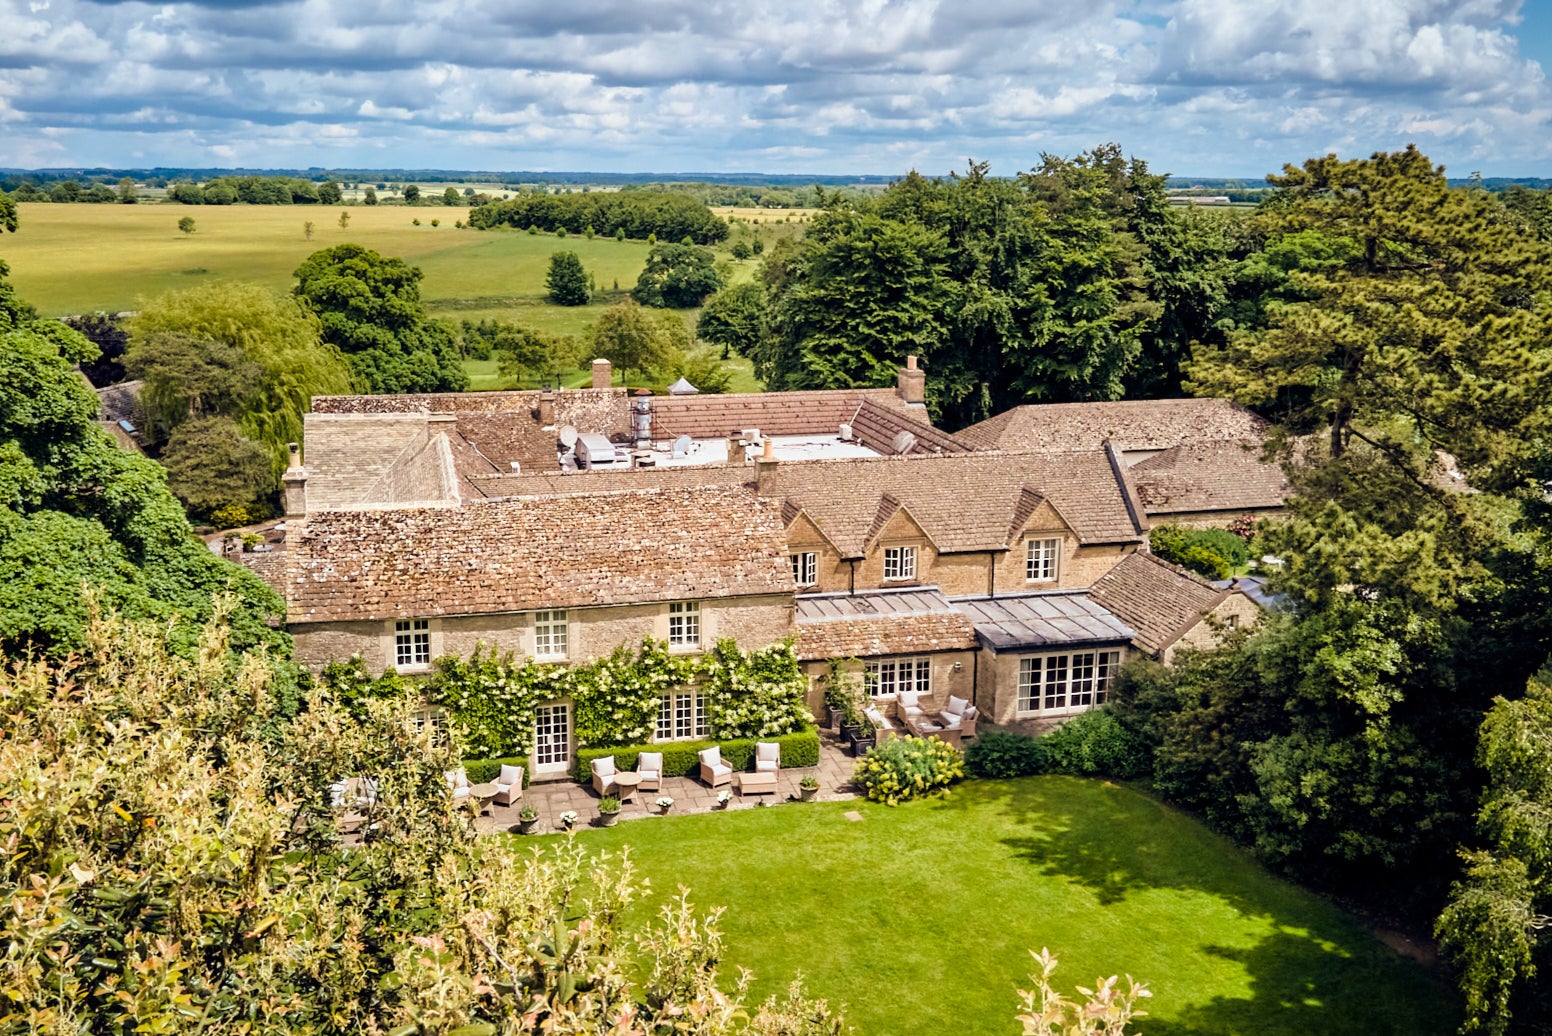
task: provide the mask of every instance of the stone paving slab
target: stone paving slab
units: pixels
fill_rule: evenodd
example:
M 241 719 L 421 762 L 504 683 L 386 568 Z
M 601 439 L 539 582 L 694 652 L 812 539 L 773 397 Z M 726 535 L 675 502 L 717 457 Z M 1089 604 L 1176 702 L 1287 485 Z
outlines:
M 850 780 L 855 761 L 834 738 L 821 732 L 820 764 L 815 767 L 781 769 L 775 794 L 752 794 L 743 798 L 729 784 L 713 790 L 694 777 L 664 777 L 660 791 L 636 791 L 630 801 L 624 802 L 618 818 L 622 823 L 661 814 L 655 803 L 661 796 L 673 798 L 672 814 L 709 812 L 719 808 L 718 791 L 733 791 L 728 810 L 748 809 L 800 800 L 799 781 L 811 773 L 821 780 L 816 801 L 844 801 L 860 797 L 861 792 Z M 477 823 L 481 833 L 516 831 L 520 807 L 526 803 L 534 806 L 539 815 L 534 831 L 541 834 L 565 830 L 558 817 L 567 811 L 576 811 L 578 827 L 598 826 L 597 794 L 591 786 L 568 780 L 530 785 L 521 800 L 512 806 L 492 805 Z

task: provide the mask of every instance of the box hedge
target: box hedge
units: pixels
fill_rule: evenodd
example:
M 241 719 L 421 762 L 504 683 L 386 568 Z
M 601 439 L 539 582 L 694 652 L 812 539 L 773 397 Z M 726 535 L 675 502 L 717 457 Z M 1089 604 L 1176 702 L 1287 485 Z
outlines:
M 470 784 L 481 784 L 495 781 L 502 765 L 520 766 L 524 768 L 523 781 L 525 787 L 531 783 L 532 777 L 527 758 L 520 756 L 511 756 L 498 758 L 464 759 L 463 766 Z
M 818 734 L 814 727 L 802 731 L 760 739 L 741 739 L 717 741 L 668 742 L 644 745 L 584 748 L 578 751 L 573 772 L 576 780 L 587 783 L 592 777 L 591 761 L 613 755 L 618 770 L 626 771 L 635 769 L 638 755 L 643 752 L 661 752 L 663 756 L 663 775 L 667 777 L 698 775 L 698 752 L 716 746 L 720 746 L 723 759 L 736 773 L 752 769 L 756 740 L 773 741 L 780 745 L 781 766 L 786 767 L 809 767 L 818 765 L 820 746 Z

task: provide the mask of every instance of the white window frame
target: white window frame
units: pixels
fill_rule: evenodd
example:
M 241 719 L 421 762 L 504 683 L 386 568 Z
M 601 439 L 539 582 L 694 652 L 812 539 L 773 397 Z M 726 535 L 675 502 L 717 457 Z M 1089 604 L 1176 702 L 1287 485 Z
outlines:
M 1026 540 L 1026 581 L 1034 583 L 1043 582 L 1058 582 L 1060 574 L 1060 559 L 1062 542 L 1060 538 L 1041 538 Z
M 1118 647 L 1036 655 L 1020 658 L 1015 712 L 1020 716 L 1045 716 L 1078 714 L 1105 704 L 1113 688 L 1116 675 L 1125 654 Z
M 668 642 L 671 649 L 680 650 L 698 650 L 701 645 L 702 624 L 700 603 L 695 601 L 669 603 L 668 612 Z
M 811 587 L 817 585 L 817 553 L 812 551 L 794 553 L 790 555 L 795 583 L 799 587 Z
M 535 611 L 533 620 L 534 634 L 534 658 L 539 659 L 564 659 L 568 657 L 569 649 L 569 618 L 566 610 Z
M 883 579 L 887 581 L 911 581 L 917 579 L 918 554 L 917 547 L 913 545 L 884 547 L 883 566 Z
M 930 656 L 903 656 L 864 661 L 864 684 L 871 699 L 894 700 L 900 691 L 916 691 L 920 694 L 930 696 L 932 683 Z
M 446 709 L 441 706 L 426 706 L 415 710 L 411 714 L 411 722 L 416 732 L 422 732 L 428 727 L 439 734 L 444 731 L 446 722 Z
M 655 725 L 654 742 L 690 741 L 707 739 L 709 732 L 706 696 L 697 690 L 674 691 L 662 697 Z
M 431 664 L 431 632 L 429 619 L 395 620 L 393 630 L 393 647 L 394 669 L 399 672 L 428 669 Z

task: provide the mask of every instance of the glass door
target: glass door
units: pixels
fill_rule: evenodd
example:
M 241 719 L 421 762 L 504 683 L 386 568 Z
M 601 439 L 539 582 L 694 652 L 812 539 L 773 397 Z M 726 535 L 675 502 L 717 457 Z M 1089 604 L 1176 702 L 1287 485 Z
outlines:
M 558 703 L 539 706 L 536 710 L 535 749 L 531 760 L 534 777 L 562 775 L 570 768 L 570 703 Z

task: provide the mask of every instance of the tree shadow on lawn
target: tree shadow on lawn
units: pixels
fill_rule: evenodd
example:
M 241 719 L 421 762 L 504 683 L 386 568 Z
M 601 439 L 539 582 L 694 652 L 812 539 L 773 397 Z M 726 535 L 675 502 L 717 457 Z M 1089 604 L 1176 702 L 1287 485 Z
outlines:
M 1184 1036 L 1189 1033 L 1448 1033 L 1456 1023 L 1454 1006 L 1445 985 L 1383 945 L 1357 921 L 1319 897 L 1265 871 L 1250 854 L 1187 815 L 1140 792 L 1104 781 L 1048 777 L 1007 781 L 983 781 L 936 803 L 944 811 L 969 810 L 990 801 L 1001 807 L 1009 823 L 997 840 L 1044 876 L 1067 880 L 1089 892 L 1103 909 L 1156 890 L 1196 892 L 1221 902 L 1238 914 L 1270 924 L 1271 931 L 1248 946 L 1196 945 L 1189 952 L 1241 963 L 1252 987 L 1249 999 L 1219 996 L 1199 1004 L 1148 1003 L 1158 1013 L 1139 1027 L 1150 1036 Z
M 1455 1032 L 1460 1019 L 1438 985 L 1418 967 L 1388 968 L 1359 960 L 1296 931 L 1278 931 L 1250 949 L 1206 947 L 1209 954 L 1241 963 L 1250 979 L 1250 996 L 1243 998 L 1220 996 L 1173 1011 L 1151 1000 L 1143 1005 L 1158 1012 L 1140 1021 L 1137 1027 L 1148 1036 L 1196 1036 L 1233 1033 L 1282 1034 L 1405 1033 L 1409 1036 L 1442 1036 Z

